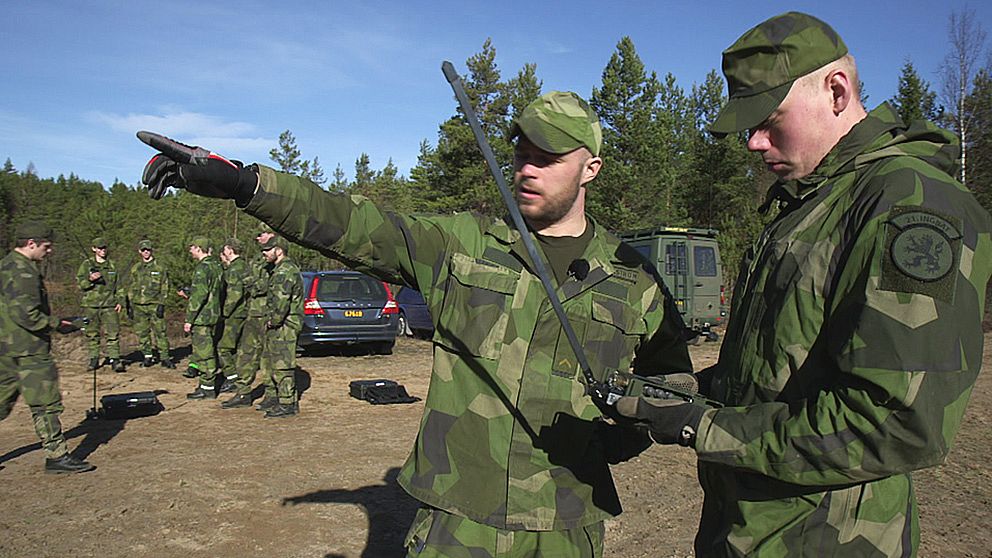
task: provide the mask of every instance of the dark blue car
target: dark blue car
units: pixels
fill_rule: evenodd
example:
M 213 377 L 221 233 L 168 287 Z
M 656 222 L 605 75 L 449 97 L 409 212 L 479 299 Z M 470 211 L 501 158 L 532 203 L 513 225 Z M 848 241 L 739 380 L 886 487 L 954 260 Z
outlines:
M 302 272 L 305 299 L 303 327 L 298 338 L 298 346 L 304 350 L 316 348 L 322 345 L 348 345 L 363 344 L 378 354 L 390 354 L 395 342 L 399 309 L 391 292 L 383 282 L 355 271 L 324 271 L 320 272 Z
M 432 336 L 434 327 L 430 314 L 422 294 L 418 291 L 408 287 L 403 287 L 396 296 L 396 302 L 399 308 L 399 318 L 397 328 L 398 333 L 402 335 L 413 336 L 421 338 L 428 338 Z

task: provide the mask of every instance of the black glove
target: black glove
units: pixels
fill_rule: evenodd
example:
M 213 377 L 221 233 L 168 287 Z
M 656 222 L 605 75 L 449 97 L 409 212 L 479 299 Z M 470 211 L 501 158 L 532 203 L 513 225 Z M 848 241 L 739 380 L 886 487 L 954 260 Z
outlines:
M 134 311 L 133 307 L 129 302 L 126 306 L 126 314 L 129 320 L 134 320 Z
M 646 424 L 652 438 L 656 443 L 667 444 L 678 444 L 691 447 L 694 443 L 698 426 L 704 412 L 709 407 L 695 402 L 691 403 L 679 398 L 633 397 L 627 396 L 619 399 L 615 406 L 619 414 Z M 697 381 L 693 374 L 679 373 L 665 376 L 665 381 L 691 392 L 699 391 Z
M 157 318 L 164 318 L 164 304 L 160 304 L 156 306 L 156 309 L 155 313 Z
M 144 143 L 161 152 L 150 159 L 143 172 L 142 182 L 149 187 L 149 195 L 154 199 L 160 199 L 166 192 L 169 187 L 182 188 L 201 196 L 228 199 L 234 199 L 238 207 L 245 207 L 254 195 L 258 182 L 258 176 L 256 170 L 244 167 L 239 161 L 232 161 L 198 146 L 190 146 L 177 142 L 159 134 L 140 130 L 136 136 Z
M 79 330 L 85 327 L 89 322 L 88 318 L 84 317 L 65 317 L 60 319 L 60 324 L 54 329 L 61 334 L 68 334 Z M 69 324 L 63 323 L 65 322 L 69 322 Z

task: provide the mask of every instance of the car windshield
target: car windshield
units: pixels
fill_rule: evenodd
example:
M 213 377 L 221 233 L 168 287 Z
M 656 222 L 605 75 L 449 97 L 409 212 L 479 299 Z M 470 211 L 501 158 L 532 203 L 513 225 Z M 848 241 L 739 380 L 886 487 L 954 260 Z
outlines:
M 376 281 L 360 276 L 326 276 L 320 276 L 317 292 L 317 300 L 328 301 L 371 300 L 384 298 L 384 293 L 381 286 Z

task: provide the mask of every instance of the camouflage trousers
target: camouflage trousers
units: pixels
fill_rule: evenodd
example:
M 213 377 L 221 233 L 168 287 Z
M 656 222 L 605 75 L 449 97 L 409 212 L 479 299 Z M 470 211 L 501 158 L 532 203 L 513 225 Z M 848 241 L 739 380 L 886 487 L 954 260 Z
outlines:
M 238 394 L 247 394 L 251 392 L 256 375 L 260 368 L 262 355 L 264 349 L 265 321 L 263 317 L 250 316 L 244 321 L 235 361 L 235 366 L 237 371 L 236 390 Z M 270 387 L 271 377 L 266 375 L 262 379 L 266 397 L 276 397 L 276 391 Z
M 224 378 L 236 381 L 238 376 L 237 359 L 237 351 L 240 344 L 246 319 L 229 317 L 224 319 L 223 329 L 223 333 L 217 345 L 217 355 L 221 372 Z
M 467 518 L 429 507 L 422 507 L 417 513 L 405 541 L 408 558 L 521 558 L 598 558 L 602 556 L 605 527 L 603 522 L 567 530 L 542 531 L 505 530 L 474 522 Z
M 167 358 L 169 354 L 169 343 L 166 330 L 166 322 L 164 318 L 159 318 L 156 313 L 156 304 L 133 304 L 134 317 L 132 324 L 139 341 L 144 356 L 148 357 L 153 355 L 153 349 L 157 343 L 160 358 Z
M 116 359 L 120 357 L 120 346 L 119 342 L 120 320 L 118 312 L 112 307 L 95 308 L 87 307 L 82 309 L 89 322 L 85 329 L 85 333 L 88 343 L 89 355 L 91 359 L 101 357 L 100 341 L 101 329 L 105 339 L 107 357 Z
M 30 409 L 35 429 L 47 458 L 58 458 L 68 452 L 59 417 L 64 409 L 61 400 L 58 372 L 49 353 L 19 357 L 0 356 L 0 420 L 5 419 L 10 413 L 19 395 L 23 395 L 25 401 Z
M 297 394 L 295 380 L 296 356 L 296 332 L 282 328 L 265 330 L 264 347 L 261 359 L 261 368 L 263 375 L 263 382 L 267 377 L 266 396 L 271 392 L 276 394 L 280 403 L 289 404 L 297 402 Z
M 193 325 L 191 329 L 191 345 L 190 366 L 198 370 L 199 374 L 200 386 L 209 386 L 213 389 L 218 371 L 216 354 L 217 334 L 218 327 L 214 325 Z

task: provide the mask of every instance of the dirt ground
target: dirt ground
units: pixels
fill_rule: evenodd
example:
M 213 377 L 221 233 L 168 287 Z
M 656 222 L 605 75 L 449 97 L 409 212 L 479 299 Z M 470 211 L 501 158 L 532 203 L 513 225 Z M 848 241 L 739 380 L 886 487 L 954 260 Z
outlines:
M 334 354 L 300 359 L 301 415 L 287 419 L 265 419 L 254 409 L 221 410 L 218 402 L 188 402 L 184 396 L 194 385 L 174 370 L 133 366 L 120 375 L 103 368 L 97 373 L 98 394 L 157 390 L 166 410 L 157 416 L 121 421 L 84 421 L 92 402 L 92 375 L 86 372 L 82 339 L 78 334 L 59 341 L 55 348 L 66 409 L 62 420 L 73 452 L 99 468 L 81 475 L 45 475 L 42 470 L 44 456 L 35 437 L 27 407 L 20 401 L 11 416 L 0 424 L 0 466 L 0 556 L 203 557 L 265 556 L 386 558 L 403 556 L 402 539 L 418 505 L 395 484 L 395 475 L 412 447 L 423 404 L 374 406 L 348 396 L 348 383 L 354 379 L 389 378 L 402 383 L 411 395 L 425 397 L 430 369 L 430 343 L 413 339 L 399 339 L 393 355 Z M 944 466 L 916 473 L 923 537 L 921 556 L 992 557 L 992 377 L 992 337 L 986 336 L 984 374 L 980 377 L 953 450 Z M 606 556 L 627 558 L 689 557 L 702 496 L 695 480 L 695 460 L 690 450 L 657 446 L 613 470 L 626 513 L 607 524 Z M 715 362 L 720 343 L 707 343 L 691 348 L 697 368 Z M 134 347 L 133 339 L 125 338 L 125 349 Z M 188 355 L 188 343 L 178 347 Z

